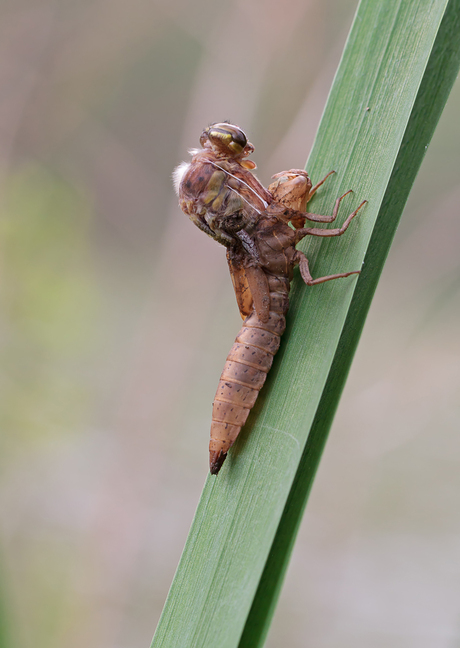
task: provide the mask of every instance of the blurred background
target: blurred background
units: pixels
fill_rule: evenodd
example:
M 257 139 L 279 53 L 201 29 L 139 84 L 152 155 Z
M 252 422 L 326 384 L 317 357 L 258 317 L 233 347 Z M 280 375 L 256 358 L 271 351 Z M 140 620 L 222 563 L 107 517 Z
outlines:
M 273 172 L 305 164 L 356 6 L 355 0 L 305 0 L 267 1 L 107 0 L 4 0 L 0 8 L 0 174 L 1 300 L 0 645 L 4 648 L 126 648 L 149 646 L 208 471 L 207 449 L 212 401 L 222 366 L 240 323 L 223 250 L 198 231 L 179 210 L 169 176 L 208 123 L 229 118 L 244 128 L 255 145 L 260 178 L 266 185 Z M 401 223 L 371 311 L 309 503 L 267 643 L 268 648 L 451 647 L 460 645 L 460 437 L 458 433 L 460 416 L 460 218 L 460 88 L 457 83 L 432 142 Z

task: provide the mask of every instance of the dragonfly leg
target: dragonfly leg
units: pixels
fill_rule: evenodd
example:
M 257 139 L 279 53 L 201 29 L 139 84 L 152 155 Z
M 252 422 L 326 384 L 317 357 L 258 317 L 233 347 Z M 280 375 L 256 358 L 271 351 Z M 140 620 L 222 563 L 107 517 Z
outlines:
M 347 229 L 352 220 L 367 201 L 363 201 L 356 210 L 351 213 L 340 228 L 327 229 L 317 228 L 301 228 L 296 231 L 296 242 L 298 242 L 306 236 L 310 235 L 322 237 L 326 237 L 341 236 Z M 333 218 L 337 217 L 337 212 L 340 202 L 351 190 L 339 198 L 334 209 Z M 309 218 L 310 214 L 306 216 Z
M 347 195 L 353 191 L 350 190 L 338 198 L 337 199 L 334 206 L 333 212 L 331 216 L 325 215 L 321 215 L 310 213 L 306 213 L 305 216 L 308 220 L 315 222 L 320 222 L 329 223 L 334 221 L 337 217 L 340 204 L 341 200 Z
M 307 201 L 311 199 L 316 192 L 318 188 L 322 185 L 329 176 L 335 173 L 335 172 L 336 171 L 332 170 L 321 180 L 313 187 L 310 189 Z
M 313 279 L 309 269 L 309 265 L 307 257 L 299 250 L 296 253 L 296 260 L 298 263 L 301 276 L 305 283 L 310 286 L 320 284 L 335 279 L 347 277 L 354 274 L 359 274 L 361 271 L 354 271 L 324 276 L 316 279 Z

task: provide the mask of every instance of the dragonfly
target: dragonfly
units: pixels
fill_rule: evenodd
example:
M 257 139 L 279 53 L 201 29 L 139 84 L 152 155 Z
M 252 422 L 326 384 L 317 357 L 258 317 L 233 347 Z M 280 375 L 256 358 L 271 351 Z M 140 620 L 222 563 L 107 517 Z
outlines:
M 311 286 L 360 273 L 353 271 L 312 278 L 307 257 L 295 247 L 305 236 L 328 237 L 341 236 L 367 201 L 363 201 L 345 220 L 341 227 L 333 228 L 305 227 L 306 223 L 331 223 L 336 220 L 341 202 L 350 191 L 337 198 L 331 216 L 307 213 L 307 203 L 334 170 L 313 186 L 307 172 L 299 169 L 286 170 L 273 176 L 273 181 L 266 189 L 253 173 L 257 165 L 248 158 L 255 149 L 241 128 L 228 122 L 217 122 L 204 129 L 200 138 L 201 149 L 190 150 L 191 159 L 179 165 L 172 174 L 181 209 L 197 227 L 226 248 L 227 260 L 240 313 L 244 321 L 226 360 L 213 403 L 209 455 L 210 473 L 216 475 L 245 423 L 263 385 L 286 326 L 290 286 L 296 265 L 305 284 Z

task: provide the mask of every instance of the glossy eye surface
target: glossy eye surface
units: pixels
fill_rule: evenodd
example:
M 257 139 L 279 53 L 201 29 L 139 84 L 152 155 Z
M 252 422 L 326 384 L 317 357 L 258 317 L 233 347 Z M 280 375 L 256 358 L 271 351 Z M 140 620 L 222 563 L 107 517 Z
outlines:
M 231 156 L 238 156 L 243 152 L 248 142 L 245 134 L 238 126 L 223 122 L 225 123 L 215 123 L 205 129 L 200 138 L 200 143 L 205 148 L 208 142 L 212 147 Z

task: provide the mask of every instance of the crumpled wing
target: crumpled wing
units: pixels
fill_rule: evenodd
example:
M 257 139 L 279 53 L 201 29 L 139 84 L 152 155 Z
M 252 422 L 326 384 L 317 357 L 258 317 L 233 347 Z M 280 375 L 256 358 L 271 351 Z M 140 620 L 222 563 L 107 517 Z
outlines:
M 242 318 L 245 319 L 252 311 L 253 298 L 249 286 L 243 266 L 230 256 L 229 251 L 227 251 L 227 259 L 231 277 L 239 310 Z
M 259 319 L 263 322 L 267 322 L 269 318 L 270 298 L 269 288 L 267 276 L 260 266 L 253 266 L 245 267 L 240 260 L 232 257 L 228 250 L 227 253 L 227 259 L 237 301 L 241 316 L 244 319 L 255 310 Z

